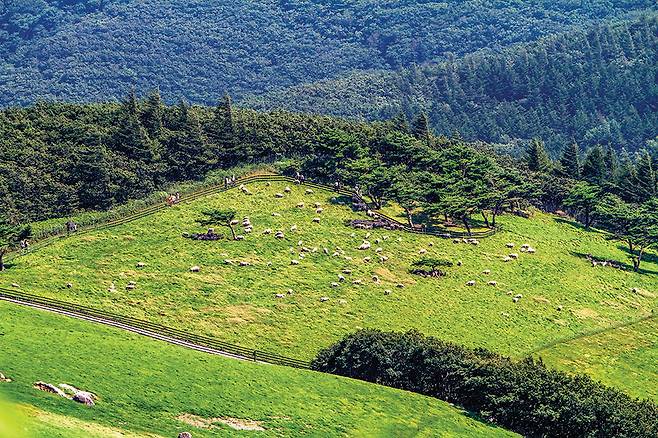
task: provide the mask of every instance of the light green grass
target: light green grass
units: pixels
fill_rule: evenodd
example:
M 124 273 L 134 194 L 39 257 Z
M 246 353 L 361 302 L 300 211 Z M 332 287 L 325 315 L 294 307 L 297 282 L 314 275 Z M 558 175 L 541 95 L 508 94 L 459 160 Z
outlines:
M 307 196 L 299 185 L 284 199 L 274 199 L 275 192 L 283 192 L 284 183 L 249 185 L 253 195 L 245 195 L 236 190 L 175 207 L 124 226 L 66 239 L 15 261 L 15 265 L 0 276 L 0 284 L 18 283 L 26 291 L 73 301 L 209 335 L 246 346 L 311 360 L 318 350 L 361 327 L 395 330 L 418 329 L 426 334 L 519 357 L 553 341 L 644 316 L 656 306 L 657 267 L 650 259 L 643 264 L 648 273 L 640 274 L 593 266 L 577 254 L 591 253 L 599 257 L 628 261 L 623 249 L 598 232 L 587 231 L 549 215 L 537 214 L 530 220 L 507 215 L 499 219 L 505 230 L 475 246 L 403 232 L 372 231 L 370 251 L 356 250 L 368 232 L 345 227 L 344 220 L 363 216 L 330 201 L 334 193 L 318 191 Z M 204 208 L 236 208 L 240 217 L 249 215 L 255 230 L 242 241 L 198 242 L 180 237 L 184 231 L 202 231 L 194 222 Z M 407 273 L 422 248 L 430 255 L 464 263 L 449 269 L 445 279 L 423 279 Z M 635 395 L 647 397 L 653 394 L 620 375 L 608 381 Z M 631 355 L 618 359 L 628 368 L 646 372 L 644 360 Z M 521 259 L 508 263 L 501 261 L 509 252 L 505 243 L 514 242 Z M 331 286 L 345 267 L 354 271 L 337 289 Z M 267 228 L 286 232 L 284 241 L 261 233 Z M 332 252 L 339 246 L 351 260 L 322 253 L 324 246 Z M 538 250 L 534 255 L 519 253 L 518 246 L 526 242 Z M 300 259 L 298 243 L 319 250 Z M 588 372 L 599 379 L 598 370 L 576 365 L 569 370 Z M 249 267 L 229 266 L 223 260 L 250 261 Z M 545 353 L 548 364 L 559 364 L 560 357 Z M 380 246 L 388 261 L 380 262 L 374 250 Z M 325 211 L 318 215 L 310 205 L 320 201 Z M 281 300 L 274 296 L 293 288 L 294 294 Z M 128 281 L 136 281 L 138 287 L 131 292 L 124 289 Z M 517 304 L 506 292 L 524 295 Z M 188 272 L 192 265 L 201 265 L 201 273 Z M 632 292 L 632 287 L 650 292 L 644 296 Z M 135 269 L 136 262 L 146 262 L 146 269 Z M 362 279 L 363 285 L 351 285 L 352 279 Z M 465 286 L 468 280 L 477 280 L 476 287 Z M 497 287 L 487 286 L 489 279 L 499 282 Z M 307 203 L 304 209 L 294 207 L 299 201 Z M 291 266 L 291 259 L 301 260 L 299 266 Z M 315 216 L 321 217 L 321 224 L 311 223 Z M 576 346 L 575 355 L 588 353 Z M 117 292 L 107 292 L 112 281 Z M 289 231 L 292 224 L 298 225 L 298 232 Z M 381 284 L 373 282 L 372 275 L 380 277 Z M 375 239 L 389 237 L 376 245 Z M 324 295 L 331 299 L 321 304 Z
M 15 380 L 10 383 L 0 383 L 0 392 L 13 403 L 32 406 L 28 429 L 36 437 L 68 436 L 122 436 L 110 433 L 126 431 L 139 435 L 152 434 L 172 438 L 184 430 L 192 431 L 194 437 L 229 436 L 373 436 L 512 436 L 508 432 L 482 423 L 439 400 L 381 386 L 314 372 L 239 361 L 197 352 L 106 327 L 0 302 L 0 370 Z M 176 419 L 182 414 L 192 414 L 206 418 L 228 417 L 261 421 L 265 431 L 239 433 L 221 424 L 209 430 L 195 428 Z M 54 395 L 33 389 L 32 384 L 39 380 L 54 383 L 67 383 L 96 393 L 101 399 L 95 407 L 87 407 Z

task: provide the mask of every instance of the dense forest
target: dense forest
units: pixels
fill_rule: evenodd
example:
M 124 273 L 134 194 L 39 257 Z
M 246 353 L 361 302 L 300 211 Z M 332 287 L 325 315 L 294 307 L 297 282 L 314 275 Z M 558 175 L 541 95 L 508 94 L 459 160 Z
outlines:
M 527 42 L 568 29 L 655 7 L 654 0 L 605 1 L 547 0 L 520 2 L 515 0 L 377 1 L 264 0 L 255 2 L 240 0 L 221 1 L 193 0 L 183 2 L 172 0 L 40 0 L 24 1 L 6 0 L 0 2 L 0 83 L 4 84 L 0 93 L 0 106 L 33 103 L 39 98 L 73 101 L 105 101 L 122 96 L 133 86 L 144 89 L 158 86 L 171 99 L 184 96 L 194 103 L 213 104 L 226 90 L 236 97 L 334 77 L 351 71 L 395 69 L 464 55 L 485 48 L 497 50 L 516 43 Z
M 564 144 L 576 141 L 586 148 L 598 144 L 634 150 L 640 149 L 658 133 L 658 18 L 646 17 L 629 23 L 599 26 L 587 31 L 580 31 L 549 37 L 537 43 L 513 48 L 500 53 L 482 53 L 432 66 L 410 68 L 400 72 L 360 73 L 338 79 L 279 91 L 246 100 L 247 105 L 262 109 L 277 107 L 301 111 L 315 111 L 338 115 L 371 119 L 388 118 L 402 110 L 408 115 L 421 111 L 427 112 L 432 127 L 436 132 L 450 135 L 457 130 L 465 139 L 501 143 L 542 137 L 551 153 L 556 154 Z

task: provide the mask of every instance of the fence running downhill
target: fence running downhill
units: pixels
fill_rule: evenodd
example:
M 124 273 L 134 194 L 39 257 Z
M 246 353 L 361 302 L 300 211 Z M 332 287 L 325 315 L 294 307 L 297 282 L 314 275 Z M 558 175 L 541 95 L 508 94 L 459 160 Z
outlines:
M 264 351 L 242 347 L 238 345 L 222 341 L 209 337 L 187 332 L 170 327 L 89 307 L 63 301 L 4 288 L 0 288 L 0 299 L 24 305 L 52 311 L 110 326 L 116 327 L 153 338 L 184 346 L 209 353 L 219 354 L 239 359 L 303 369 L 310 369 L 310 363 L 308 362 Z

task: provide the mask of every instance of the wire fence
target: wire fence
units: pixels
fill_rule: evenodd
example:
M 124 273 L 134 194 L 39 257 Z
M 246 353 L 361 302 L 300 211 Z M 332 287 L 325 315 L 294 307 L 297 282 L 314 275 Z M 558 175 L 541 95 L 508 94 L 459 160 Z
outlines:
M 68 302 L 4 288 L 0 288 L 0 299 L 38 307 L 56 311 L 65 312 L 74 316 L 92 318 L 96 322 L 108 325 L 116 326 L 155 338 L 161 339 L 165 337 L 193 347 L 195 346 L 202 350 L 208 349 L 241 359 L 272 364 L 304 369 L 310 369 L 310 362 L 304 361 L 265 351 L 247 348 L 210 337 L 195 334 L 170 327 L 85 306 Z

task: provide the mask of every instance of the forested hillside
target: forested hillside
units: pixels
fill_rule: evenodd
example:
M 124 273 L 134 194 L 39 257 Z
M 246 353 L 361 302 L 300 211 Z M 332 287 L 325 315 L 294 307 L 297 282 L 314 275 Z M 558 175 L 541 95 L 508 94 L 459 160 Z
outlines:
M 481 53 L 432 66 L 410 68 L 397 73 L 389 72 L 360 73 L 276 92 L 245 100 L 247 104 L 261 109 L 277 107 L 372 119 L 391 117 L 401 110 L 409 115 L 426 110 L 433 130 L 449 135 L 457 130 L 465 139 L 505 143 L 539 137 L 545 140 L 550 151 L 555 152 L 574 140 L 586 147 L 602 144 L 618 148 L 639 149 L 658 132 L 658 19 L 647 16 L 628 23 L 595 27 L 587 31 L 577 31 L 549 37 L 537 43 L 513 48 L 500 53 Z
M 542 36 L 656 6 L 653 0 L 593 1 L 585 2 L 573 0 L 520 2 L 515 0 L 379 1 L 262 0 L 258 2 L 205 0 L 35 0 L 0 2 L 0 83 L 4 84 L 0 97 L 0 105 L 27 104 L 40 98 L 85 101 L 121 97 L 134 85 L 142 89 L 158 86 L 169 97 L 183 96 L 196 103 L 213 104 L 226 91 L 238 96 L 335 77 L 351 71 L 377 69 L 389 70 L 464 55 L 483 48 L 499 49 L 515 43 L 531 41 Z

